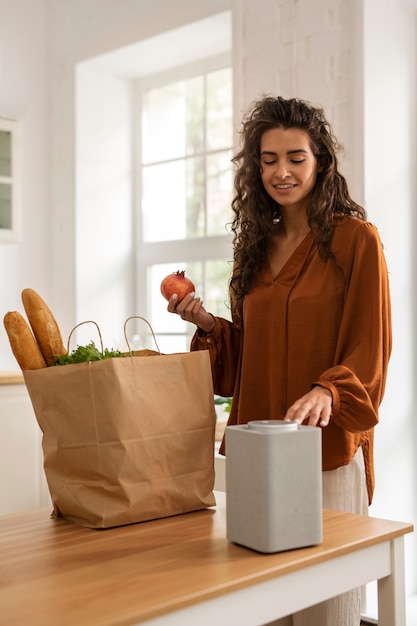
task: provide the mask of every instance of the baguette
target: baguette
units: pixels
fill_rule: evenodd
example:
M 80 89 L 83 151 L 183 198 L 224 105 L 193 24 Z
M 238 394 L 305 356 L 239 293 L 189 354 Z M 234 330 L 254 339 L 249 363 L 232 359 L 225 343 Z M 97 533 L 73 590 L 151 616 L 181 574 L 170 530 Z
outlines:
M 8 336 L 12 351 L 22 371 L 40 369 L 46 367 L 46 363 L 44 358 L 29 325 L 21 314 L 16 311 L 5 313 L 4 320 L 4 325 Z
M 49 307 L 35 290 L 27 288 L 22 291 L 22 300 L 29 322 L 47 366 L 55 365 L 55 359 L 67 353 L 67 350 L 64 345 L 59 327 Z

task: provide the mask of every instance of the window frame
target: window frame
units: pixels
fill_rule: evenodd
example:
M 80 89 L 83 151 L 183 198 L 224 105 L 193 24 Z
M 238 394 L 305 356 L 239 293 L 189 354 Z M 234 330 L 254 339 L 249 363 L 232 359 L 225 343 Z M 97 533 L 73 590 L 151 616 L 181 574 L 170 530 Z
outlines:
M 214 55 L 201 60 L 150 76 L 142 78 L 134 82 L 133 95 L 132 125 L 134 139 L 132 149 L 132 172 L 134 232 L 134 241 L 135 261 L 134 265 L 136 308 L 141 311 L 148 320 L 151 315 L 150 306 L 149 271 L 152 265 L 167 263 L 177 264 L 198 261 L 204 262 L 223 258 L 232 260 L 232 235 L 225 222 L 224 235 L 198 237 L 175 240 L 151 242 L 144 241 L 141 206 L 142 200 L 142 159 L 141 128 L 143 111 L 142 106 L 143 94 L 147 91 L 174 82 L 191 78 L 206 73 L 230 67 L 232 70 L 232 61 L 230 52 L 218 55 Z M 189 335 L 191 330 L 187 329 L 185 334 Z M 233 93 L 233 79 L 231 87 Z M 161 302 L 162 308 L 165 303 Z

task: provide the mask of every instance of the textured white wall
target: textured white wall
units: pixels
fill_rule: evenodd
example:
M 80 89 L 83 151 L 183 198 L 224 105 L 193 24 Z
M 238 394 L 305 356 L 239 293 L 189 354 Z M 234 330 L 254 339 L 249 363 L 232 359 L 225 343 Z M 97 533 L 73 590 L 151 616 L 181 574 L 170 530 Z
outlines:
M 376 430 L 375 452 L 376 464 L 376 491 L 371 513 L 378 517 L 396 518 L 416 523 L 417 515 L 417 460 L 416 385 L 415 357 L 416 351 L 416 284 L 415 280 L 416 258 L 414 241 L 416 229 L 416 156 L 417 60 L 415 51 L 417 27 L 417 1 L 399 3 L 398 0 L 385 0 L 383 12 L 378 0 L 366 0 L 364 7 L 365 38 L 364 53 L 364 141 L 365 201 L 370 220 L 377 224 L 384 244 L 391 284 L 394 339 L 386 392 L 380 414 L 380 424 Z M 407 588 L 409 592 L 417 592 L 416 539 L 414 534 L 406 537 Z
M 345 154 L 341 161 L 342 168 L 357 196 L 362 196 L 362 160 L 357 156 L 362 154 L 362 137 L 351 131 L 360 125 L 361 109 L 358 105 L 362 96 L 361 67 L 356 60 L 361 49 L 361 26 L 357 0 L 325 0 L 321 2 L 312 2 L 308 0 L 264 0 L 257 2 L 243 0 L 237 3 L 239 9 L 236 16 L 237 37 L 235 52 L 235 63 L 238 98 L 236 117 L 239 123 L 242 109 L 262 93 L 272 93 L 288 97 L 300 97 L 323 107 L 345 149 Z
M 13 2 L 0 0 L 0 116 L 17 120 L 20 124 L 22 205 L 22 230 L 20 242 L 0 243 L 0 369 L 15 369 L 16 365 L 3 326 L 3 314 L 9 310 L 23 310 L 20 295 L 23 288 L 30 286 L 37 289 L 51 300 L 53 295 L 49 288 L 51 261 L 49 254 L 50 239 L 48 197 L 48 133 L 46 41 L 46 10 L 44 0 L 35 0 L 30 3 L 20 0 Z
M 126 349 L 122 322 L 134 311 L 132 278 L 134 261 L 133 250 L 133 228 L 131 188 L 131 141 L 132 133 L 131 90 L 129 82 L 119 79 L 104 72 L 95 72 L 79 64 L 76 74 L 76 199 L 75 236 L 76 322 L 93 319 L 99 324 L 105 346 Z M 92 338 L 99 346 L 98 333 L 90 324 L 77 329 L 71 346 L 87 344 Z

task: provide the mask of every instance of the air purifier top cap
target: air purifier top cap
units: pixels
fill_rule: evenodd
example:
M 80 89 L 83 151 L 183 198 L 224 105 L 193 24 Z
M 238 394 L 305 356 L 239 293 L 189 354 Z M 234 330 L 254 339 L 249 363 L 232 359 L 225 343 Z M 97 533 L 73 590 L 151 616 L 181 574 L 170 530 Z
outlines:
M 282 420 L 255 420 L 247 423 L 248 429 L 263 432 L 284 432 L 293 431 L 298 429 L 298 424 L 295 422 L 290 422 Z

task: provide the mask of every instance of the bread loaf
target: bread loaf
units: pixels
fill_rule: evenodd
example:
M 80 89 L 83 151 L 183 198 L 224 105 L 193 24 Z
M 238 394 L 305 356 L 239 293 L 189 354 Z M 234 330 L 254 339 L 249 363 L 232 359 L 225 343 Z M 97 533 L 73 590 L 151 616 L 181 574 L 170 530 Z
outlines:
M 55 364 L 55 359 L 63 355 L 67 352 L 63 342 L 60 330 L 55 318 L 50 309 L 44 301 L 36 291 L 27 287 L 22 292 L 22 300 L 29 322 L 38 344 L 46 364 L 50 366 Z
M 13 311 L 5 314 L 4 319 L 4 325 L 8 336 L 12 351 L 20 367 L 23 371 L 28 370 L 40 369 L 46 367 L 46 363 L 44 358 L 29 325 L 24 318 L 19 312 Z

